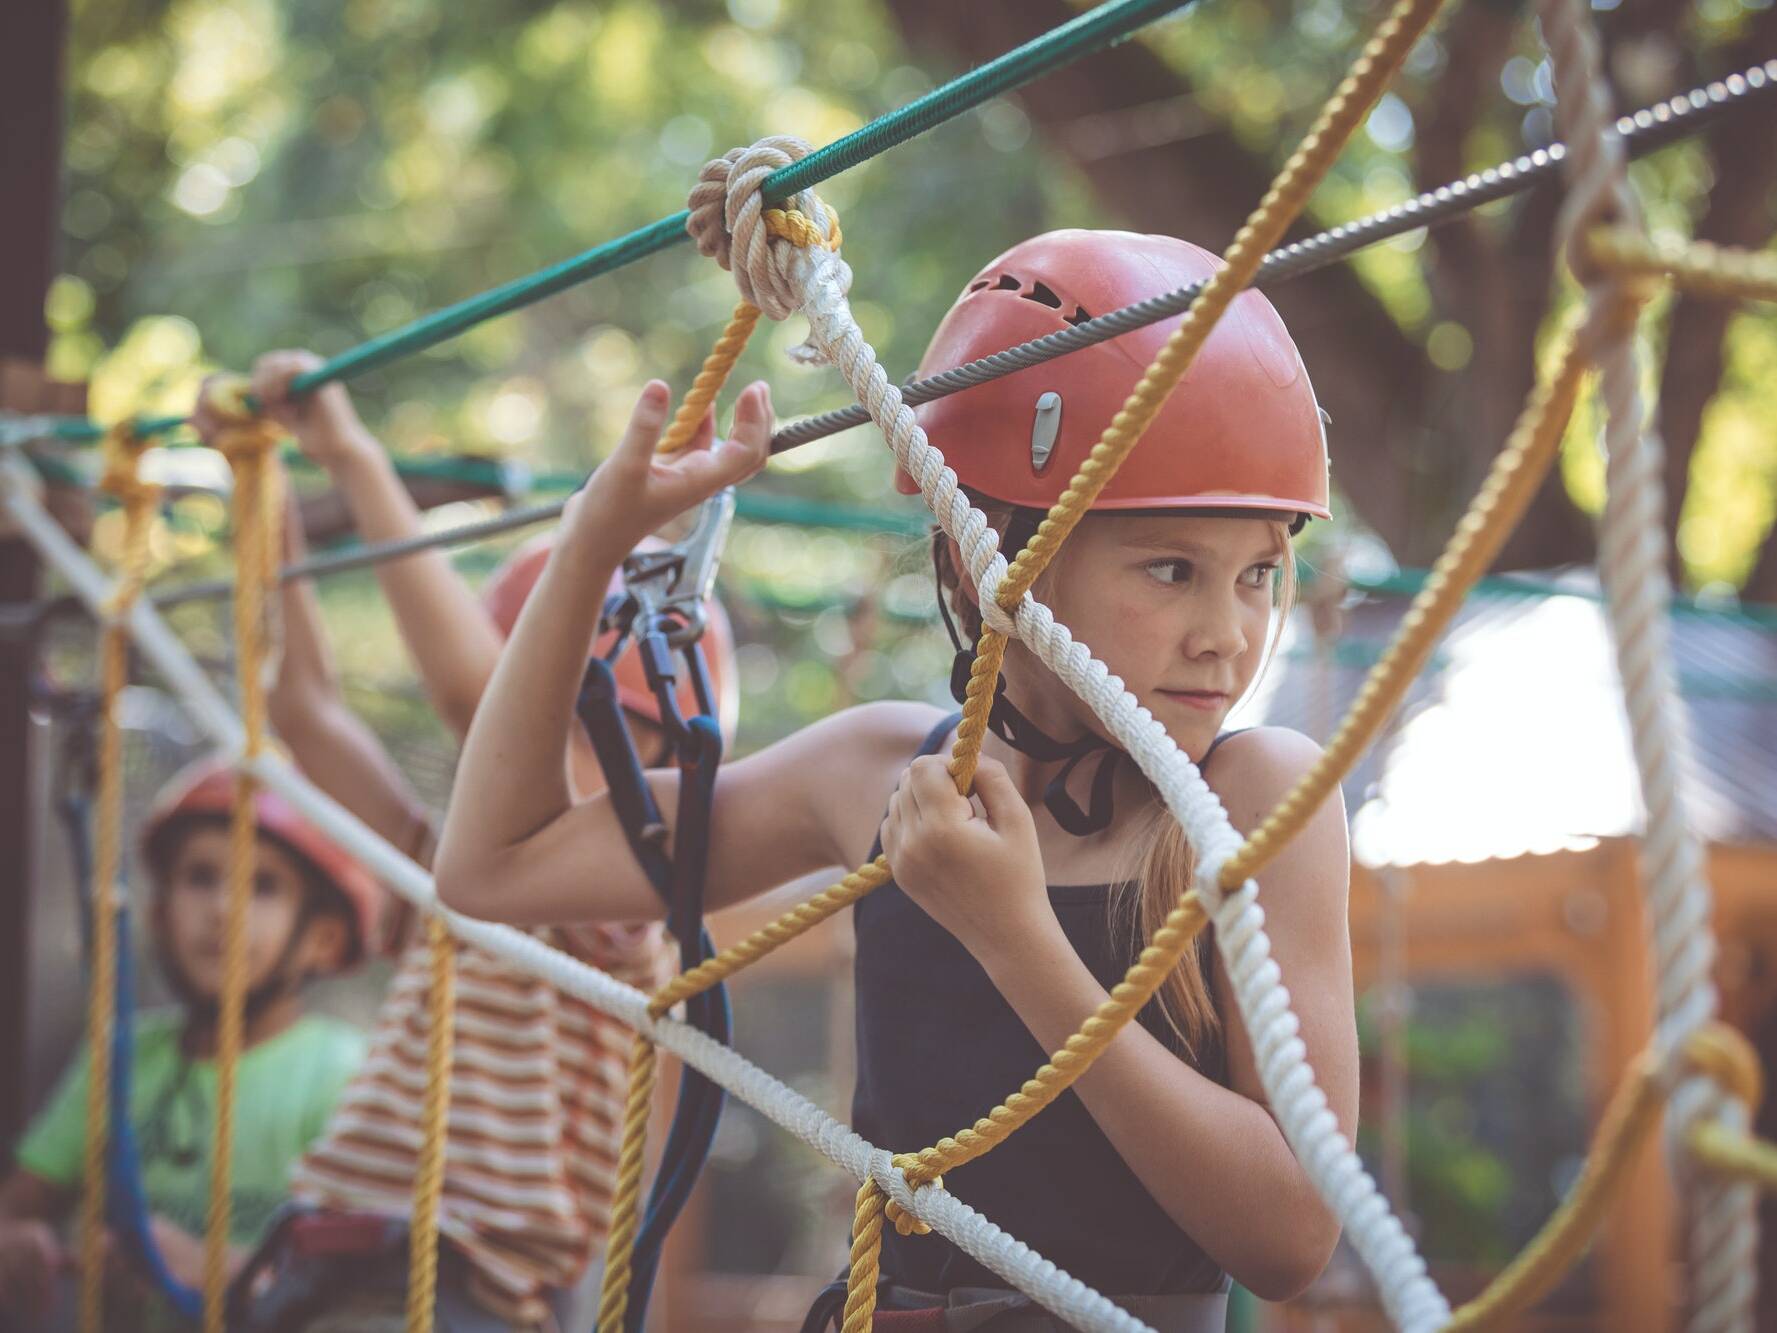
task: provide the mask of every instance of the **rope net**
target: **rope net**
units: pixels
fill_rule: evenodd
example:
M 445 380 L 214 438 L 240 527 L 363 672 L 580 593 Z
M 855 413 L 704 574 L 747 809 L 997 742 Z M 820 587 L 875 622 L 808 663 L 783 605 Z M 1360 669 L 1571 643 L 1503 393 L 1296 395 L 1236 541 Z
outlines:
M 441 910 L 427 875 L 264 747 L 264 674 L 281 502 L 270 461 L 278 433 L 236 392 L 224 451 L 236 471 L 235 625 L 240 713 L 238 720 L 140 593 L 151 492 L 134 479 L 138 431 L 107 438 L 107 484 L 130 516 L 121 578 L 109 585 L 41 509 L 28 468 L 3 458 L 5 507 L 104 623 L 102 800 L 91 1031 L 94 1066 L 83 1221 L 90 1242 L 103 1221 L 107 1007 L 119 763 L 114 714 L 129 636 L 186 700 L 215 744 L 238 756 L 211 1206 L 204 1281 L 205 1330 L 223 1328 L 233 1086 L 244 992 L 241 925 L 252 860 L 254 783 L 274 787 L 433 917 L 429 1089 L 420 1117 L 425 1145 L 414 1202 L 408 1329 L 430 1327 L 450 1048 L 452 937 L 481 946 L 632 1024 L 637 1030 L 599 1328 L 623 1327 L 658 1049 L 664 1046 L 813 1145 L 859 1178 L 844 1330 L 862 1333 L 873 1321 L 882 1227 L 939 1231 L 1045 1307 L 1085 1329 L 1134 1329 L 1142 1325 L 943 1190 L 942 1174 L 1000 1145 L 1078 1079 L 1159 986 L 1199 932 L 1212 923 L 1272 1110 L 1293 1149 L 1374 1276 L 1392 1321 L 1408 1330 L 1493 1327 L 1529 1308 L 1580 1255 L 1664 1108 L 1687 1163 L 1698 1292 L 1690 1326 L 1700 1330 L 1751 1328 L 1756 1188 L 1777 1182 L 1777 1151 L 1746 1131 L 1760 1078 L 1755 1055 L 1715 1020 L 1708 890 L 1676 782 L 1685 740 L 1673 717 L 1658 445 L 1643 428 L 1634 345 L 1636 317 L 1658 278 L 1726 297 L 1772 298 L 1777 286 L 1768 256 L 1648 241 L 1641 227 L 1584 0 L 1539 0 L 1556 77 L 1568 191 L 1561 243 L 1585 297 L 1475 500 L 1321 759 L 1248 838 L 1241 838 L 1187 756 L 1030 589 L 1131 451 L 1233 298 L 1247 287 L 1438 10 L 1440 0 L 1398 0 L 1150 367 L 1028 544 L 1010 561 L 877 361 L 851 313 L 837 216 L 811 193 L 816 155 L 797 139 L 767 139 L 706 166 L 682 222 L 701 250 L 734 272 L 743 297 L 661 443 L 671 451 L 695 437 L 760 316 L 809 318 L 808 355 L 836 366 L 917 487 L 978 588 L 984 621 L 949 769 L 960 791 L 970 789 L 1004 652 L 1016 637 L 1087 702 L 1159 792 L 1199 855 L 1196 879 L 1106 1001 L 1029 1080 L 983 1118 L 935 1144 L 897 1154 L 867 1143 L 758 1067 L 669 1015 L 675 1006 L 738 972 L 890 880 L 883 856 L 647 997 L 520 932 Z M 1660 993 L 1655 1036 L 1614 1097 L 1577 1186 L 1530 1246 L 1475 1299 L 1453 1312 L 1335 1120 L 1316 1082 L 1267 939 L 1254 876 L 1312 815 L 1374 739 L 1547 474 L 1588 372 L 1597 367 L 1606 404 L 1609 495 L 1602 524 L 1601 565 L 1648 805 L 1647 876 Z M 417 334 L 322 368 L 316 385 L 467 327 L 454 307 Z M 97 1328 L 100 1296 L 90 1280 L 82 1300 L 84 1327 Z M 492 292 L 476 309 L 485 318 L 505 307 Z M 1105 10 L 1161 12 L 1125 1 Z

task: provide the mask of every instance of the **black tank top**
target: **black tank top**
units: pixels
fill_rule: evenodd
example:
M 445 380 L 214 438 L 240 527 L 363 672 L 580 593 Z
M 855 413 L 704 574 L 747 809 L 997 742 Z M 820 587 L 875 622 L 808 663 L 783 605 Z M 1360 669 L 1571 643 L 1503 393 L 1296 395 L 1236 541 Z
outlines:
M 855 905 L 858 1080 L 852 1117 L 859 1134 L 891 1151 L 916 1151 L 976 1121 L 1033 1074 L 1048 1056 L 965 947 L 890 881 Z M 1223 1273 L 1154 1201 L 1097 1125 L 1077 1095 L 1070 1090 L 990 1153 L 948 1174 L 944 1184 L 975 1209 L 1075 1277 L 1109 1296 L 1211 1293 L 1224 1287 Z M 1063 931 L 1089 970 L 1107 990 L 1122 978 L 1138 950 L 1124 929 L 1111 936 L 1108 885 L 1050 886 L 1050 896 Z M 884 1227 L 881 1271 L 899 1285 L 939 1294 L 963 1287 L 1002 1287 L 1003 1280 L 937 1234 L 904 1237 Z M 1137 1020 L 1181 1059 L 1188 1059 L 1155 999 Z M 1227 1081 L 1225 1056 L 1219 1046 L 1192 1064 L 1220 1084 Z M 952 715 L 932 732 L 918 753 L 936 753 L 961 715 Z M 1199 940 L 1206 977 L 1214 958 L 1207 931 Z

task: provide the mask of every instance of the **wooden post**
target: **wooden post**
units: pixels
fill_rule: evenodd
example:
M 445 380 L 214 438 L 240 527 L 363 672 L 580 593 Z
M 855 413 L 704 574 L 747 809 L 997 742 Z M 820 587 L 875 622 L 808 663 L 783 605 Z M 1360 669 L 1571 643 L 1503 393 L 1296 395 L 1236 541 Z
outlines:
M 66 15 L 64 0 L 38 0 L 10 7 L 0 55 L 0 180 L 4 180 L 7 206 L 0 214 L 0 406 L 22 411 L 41 410 L 51 405 L 29 389 L 32 379 L 42 386 L 41 366 L 48 342 L 43 310 L 54 263 L 59 174 L 63 52 Z M 29 691 L 35 663 L 35 635 L 20 631 L 20 606 L 37 598 L 39 564 L 28 543 L 0 533 L 0 850 L 0 1086 L 0 1143 L 12 1143 L 23 1124 L 28 1026 L 30 893 L 34 864 L 29 751 Z

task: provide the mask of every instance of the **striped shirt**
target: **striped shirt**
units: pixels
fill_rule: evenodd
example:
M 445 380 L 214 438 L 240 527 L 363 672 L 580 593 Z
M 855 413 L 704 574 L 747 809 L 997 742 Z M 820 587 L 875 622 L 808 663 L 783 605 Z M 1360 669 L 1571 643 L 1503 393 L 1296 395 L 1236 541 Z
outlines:
M 474 946 L 459 945 L 456 958 L 455 1024 L 440 1231 L 468 1261 L 471 1297 L 490 1312 L 523 1328 L 538 1325 L 547 1316 L 546 1289 L 574 1286 L 603 1244 L 608 1229 L 625 1097 L 631 1029 Z M 365 1063 L 339 1100 L 326 1132 L 297 1167 L 292 1193 L 315 1205 L 405 1216 L 409 1212 L 421 1141 L 419 1110 L 426 1085 L 430 956 L 423 936 L 405 951 L 379 1015 Z M 536 932 L 547 942 L 644 990 L 654 990 L 671 971 L 661 929 L 597 926 Z

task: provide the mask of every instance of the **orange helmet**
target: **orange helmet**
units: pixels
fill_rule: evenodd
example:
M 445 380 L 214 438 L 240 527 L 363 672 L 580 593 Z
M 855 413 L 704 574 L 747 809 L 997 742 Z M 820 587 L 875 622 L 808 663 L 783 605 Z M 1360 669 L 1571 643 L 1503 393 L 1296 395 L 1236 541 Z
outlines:
M 1255 509 L 1329 518 L 1327 452 L 1322 418 L 1298 350 L 1265 296 L 1250 289 L 1235 297 L 1143 439 L 1096 500 L 1094 509 Z M 1173 330 L 1181 315 L 919 406 L 916 417 L 965 487 L 1004 503 L 1044 510 L 1055 502 Z M 918 369 L 923 378 L 1207 278 L 1223 265 L 1218 256 L 1180 239 L 1115 231 L 1061 230 L 1034 237 L 1000 255 L 977 274 L 942 321 Z M 904 494 L 917 490 L 903 472 L 896 479 Z
M 385 894 L 376 880 L 359 862 L 307 820 L 278 794 L 261 786 L 254 790 L 255 819 L 260 833 L 275 838 L 298 857 L 336 891 L 347 907 L 353 936 L 342 966 L 349 967 L 361 960 L 376 939 Z M 180 820 L 192 817 L 230 817 L 236 786 L 236 773 L 230 765 L 213 757 L 194 762 L 178 773 L 157 794 L 142 831 L 142 847 L 159 889 L 172 852 L 171 834 Z
M 523 606 L 541 576 L 553 545 L 553 534 L 543 532 L 512 551 L 482 586 L 482 602 L 504 637 L 510 635 Z M 707 623 L 701 639 L 722 735 L 732 742 L 738 717 L 738 686 L 732 628 L 720 603 L 711 597 Z M 622 708 L 657 724 L 661 721 L 659 704 L 648 684 L 641 656 L 631 643 L 612 665 Z M 679 682 L 679 703 L 688 716 L 698 710 L 693 684 L 687 676 Z M 615 637 L 608 632 L 595 638 L 588 656 L 607 653 Z M 625 592 L 621 569 L 613 575 L 606 597 Z

